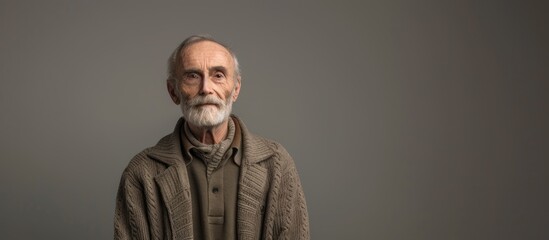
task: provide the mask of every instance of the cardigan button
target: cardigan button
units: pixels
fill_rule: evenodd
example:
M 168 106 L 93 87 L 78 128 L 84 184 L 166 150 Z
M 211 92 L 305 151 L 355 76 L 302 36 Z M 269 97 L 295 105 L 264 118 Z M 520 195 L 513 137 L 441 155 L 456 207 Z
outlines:
M 218 187 L 214 187 L 212 190 L 213 193 L 218 193 L 219 191 Z

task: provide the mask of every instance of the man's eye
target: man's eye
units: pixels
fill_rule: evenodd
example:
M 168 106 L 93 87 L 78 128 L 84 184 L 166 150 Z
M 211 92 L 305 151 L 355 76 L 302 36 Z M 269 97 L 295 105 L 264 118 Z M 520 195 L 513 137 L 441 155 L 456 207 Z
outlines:
M 195 73 L 189 73 L 185 76 L 190 79 L 195 79 L 199 78 L 199 75 Z
M 225 77 L 223 73 L 218 72 L 217 74 L 216 72 L 215 76 L 214 74 L 215 78 L 224 78 Z

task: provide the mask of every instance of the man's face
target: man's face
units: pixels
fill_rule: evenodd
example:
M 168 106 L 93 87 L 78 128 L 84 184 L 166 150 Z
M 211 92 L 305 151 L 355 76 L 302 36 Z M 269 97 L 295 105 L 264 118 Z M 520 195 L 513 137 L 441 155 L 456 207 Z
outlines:
M 216 43 L 209 41 L 201 41 L 193 44 L 187 47 L 181 54 L 182 64 L 179 70 L 179 80 L 172 82 L 168 81 L 168 89 L 173 100 L 177 104 L 181 104 L 182 113 L 186 120 L 192 125 L 199 127 L 212 127 L 217 126 L 224 122 L 229 116 L 231 112 L 233 102 L 237 99 L 240 88 L 240 79 L 235 76 L 235 66 L 234 61 L 230 53 L 222 46 Z

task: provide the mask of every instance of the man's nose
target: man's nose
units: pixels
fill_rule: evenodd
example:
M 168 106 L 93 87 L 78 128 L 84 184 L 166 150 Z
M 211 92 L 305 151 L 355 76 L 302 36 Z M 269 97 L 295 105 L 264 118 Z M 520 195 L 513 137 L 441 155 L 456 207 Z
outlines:
M 205 95 L 212 94 L 213 92 L 213 83 L 209 77 L 205 77 L 202 82 L 200 92 L 201 95 Z

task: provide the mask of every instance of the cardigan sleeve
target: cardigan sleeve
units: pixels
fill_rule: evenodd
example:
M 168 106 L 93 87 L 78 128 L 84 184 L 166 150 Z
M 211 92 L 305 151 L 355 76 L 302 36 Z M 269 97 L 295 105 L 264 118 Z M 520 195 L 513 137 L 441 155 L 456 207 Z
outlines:
M 122 175 L 117 195 L 116 204 L 114 224 L 114 240 L 131 239 L 149 239 L 149 231 L 146 213 L 146 205 L 143 192 L 143 188 L 131 173 L 126 170 Z
M 298 173 L 294 163 L 292 159 L 285 150 L 281 157 L 287 156 L 289 160 L 288 165 L 283 174 L 281 181 L 281 189 L 282 191 L 278 202 L 279 204 L 278 209 L 279 213 L 278 223 L 280 227 L 280 232 L 278 235 L 278 239 L 300 239 L 298 240 L 310 239 L 309 222 L 307 208 L 304 194 Z

